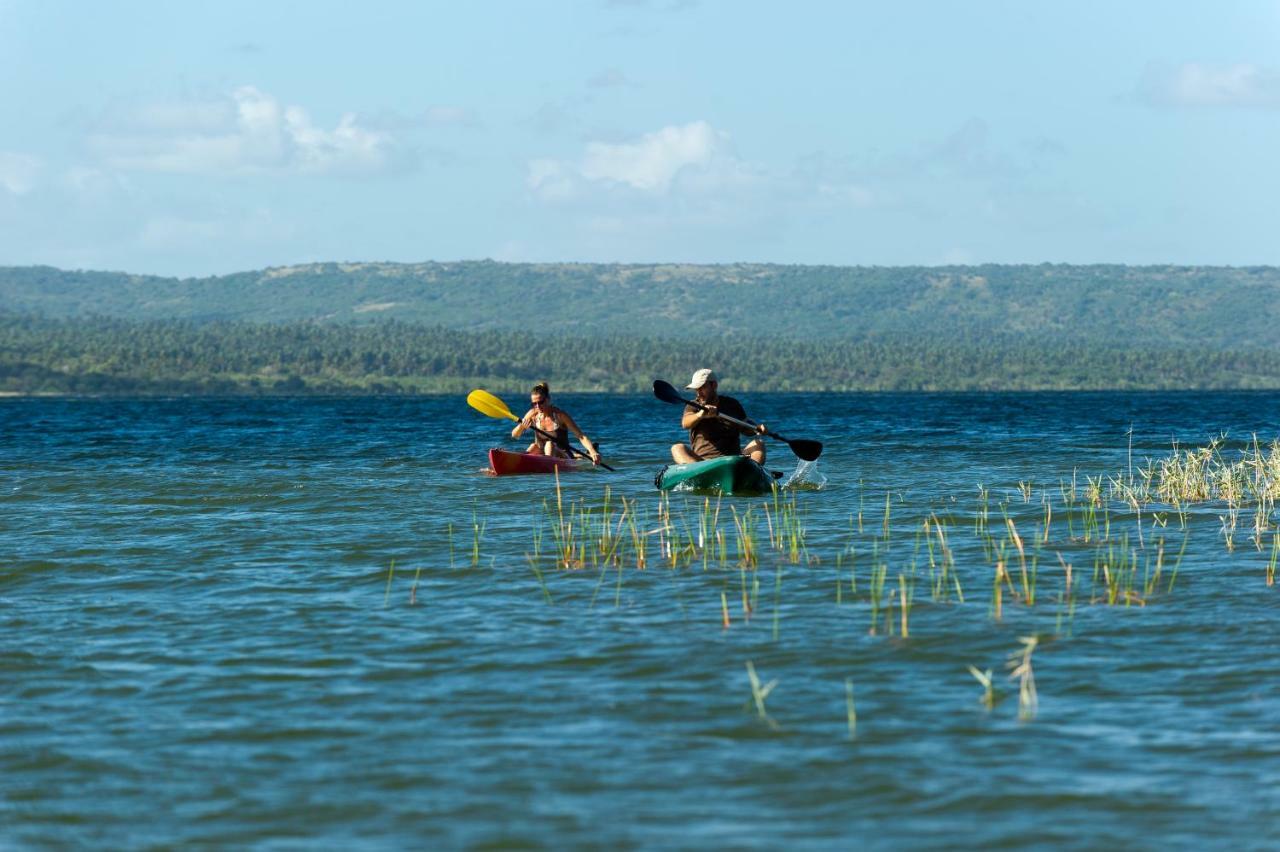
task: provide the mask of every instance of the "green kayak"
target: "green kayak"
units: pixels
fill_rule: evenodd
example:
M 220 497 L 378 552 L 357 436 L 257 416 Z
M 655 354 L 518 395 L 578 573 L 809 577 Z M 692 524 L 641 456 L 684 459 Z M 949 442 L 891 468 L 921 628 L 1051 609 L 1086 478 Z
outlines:
M 774 478 L 760 465 L 746 456 L 724 456 L 686 464 L 670 464 L 663 468 L 655 478 L 655 485 L 661 490 L 701 490 L 716 491 L 728 495 L 744 495 L 770 493 L 774 486 Z

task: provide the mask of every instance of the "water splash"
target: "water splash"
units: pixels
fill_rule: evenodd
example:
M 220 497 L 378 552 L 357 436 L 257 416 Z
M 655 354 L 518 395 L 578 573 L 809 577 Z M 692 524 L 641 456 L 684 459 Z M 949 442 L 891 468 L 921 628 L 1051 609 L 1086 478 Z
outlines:
M 808 461 L 798 460 L 796 468 L 783 483 L 781 487 L 799 490 L 820 490 L 824 489 L 828 481 L 827 477 L 818 469 L 817 461 Z

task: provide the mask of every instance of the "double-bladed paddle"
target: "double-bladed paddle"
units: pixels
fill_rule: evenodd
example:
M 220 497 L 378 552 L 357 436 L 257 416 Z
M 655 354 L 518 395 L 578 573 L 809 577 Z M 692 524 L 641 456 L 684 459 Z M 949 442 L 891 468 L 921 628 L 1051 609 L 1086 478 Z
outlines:
M 467 395 L 467 403 L 473 408 L 490 417 L 498 419 L 509 419 L 520 423 L 520 418 L 513 414 L 503 401 L 491 393 L 477 388 Z M 590 455 L 568 445 L 564 448 L 573 456 L 590 459 Z M 555 436 L 531 425 L 528 427 L 539 435 L 555 443 Z M 616 470 L 603 462 L 598 462 L 599 466 L 611 471 Z
M 768 429 L 764 434 L 786 443 L 797 457 L 805 461 L 814 461 L 819 457 L 823 449 L 822 443 L 814 440 L 797 439 L 791 440 Z M 695 400 L 682 397 L 673 385 L 663 380 L 655 380 L 652 385 L 655 398 L 668 403 L 690 405 L 703 410 L 708 407 Z M 749 420 L 743 421 L 717 411 L 717 416 L 725 421 L 746 429 L 753 429 L 758 425 Z

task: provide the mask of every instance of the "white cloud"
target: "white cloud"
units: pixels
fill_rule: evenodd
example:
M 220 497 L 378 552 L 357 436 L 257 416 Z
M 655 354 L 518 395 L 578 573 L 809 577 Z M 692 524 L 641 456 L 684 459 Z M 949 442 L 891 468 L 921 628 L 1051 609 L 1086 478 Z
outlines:
M 1162 106 L 1197 107 L 1241 107 L 1280 108 L 1280 70 L 1249 63 L 1218 65 L 1199 63 L 1185 63 L 1173 68 L 1149 66 L 1139 84 L 1139 95 L 1147 102 Z
M 14 195 L 25 195 L 35 188 L 42 168 L 41 161 L 32 156 L 15 152 L 0 151 L 0 188 Z
M 109 166 L 124 170 L 193 174 L 248 174 L 270 172 L 318 174 L 368 174 L 384 171 L 395 164 L 398 151 L 394 138 L 387 132 L 361 126 L 353 114 L 345 114 L 334 129 L 317 128 L 303 108 L 287 105 L 251 86 L 244 86 L 217 100 L 144 105 L 125 114 L 111 116 L 89 138 L 89 147 Z
M 573 197 L 577 190 L 575 179 L 576 175 L 572 167 L 552 159 L 537 159 L 530 162 L 526 185 L 542 199 L 550 201 L 566 200 Z
M 530 161 L 527 184 L 540 197 L 550 200 L 565 199 L 590 186 L 624 188 L 652 195 L 665 195 L 681 173 L 687 170 L 692 181 L 717 183 L 731 179 L 744 171 L 728 149 L 728 136 L 704 121 L 697 121 L 681 126 L 667 126 L 628 143 L 588 142 L 581 158 L 575 162 L 541 159 Z
M 580 167 L 581 174 L 589 180 L 615 181 L 644 191 L 665 192 L 678 172 L 689 166 L 705 166 L 725 147 L 727 135 L 714 130 L 706 121 L 697 121 L 683 126 L 669 126 L 645 135 L 635 142 L 619 144 L 589 143 Z

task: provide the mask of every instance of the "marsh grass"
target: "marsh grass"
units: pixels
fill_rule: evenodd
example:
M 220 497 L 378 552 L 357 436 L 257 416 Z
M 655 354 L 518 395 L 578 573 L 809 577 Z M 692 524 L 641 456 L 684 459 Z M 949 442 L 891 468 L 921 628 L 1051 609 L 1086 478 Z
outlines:
M 1280 555 L 1280 530 L 1273 534 L 1273 542 L 1269 561 L 1267 567 L 1265 577 L 1267 586 L 1270 587 L 1274 586 L 1277 560 Z
M 870 610 L 870 623 L 869 634 L 876 635 L 878 627 L 880 611 L 883 605 L 883 592 L 888 570 L 888 562 L 873 561 L 870 577 L 870 594 L 869 598 Z
M 553 600 L 542 572 L 539 567 L 537 559 L 527 556 L 526 558 L 532 569 L 538 582 L 545 602 L 549 605 L 553 605 Z
M 1012 670 L 1009 677 L 1018 681 L 1019 689 L 1018 715 L 1021 720 L 1028 721 L 1034 718 L 1038 709 L 1038 697 L 1032 665 L 1032 655 L 1039 643 L 1038 637 L 1034 636 L 1018 637 L 1023 647 L 1020 652 L 1016 652 L 1009 657 Z
M 856 708 L 854 698 L 854 690 L 852 679 L 846 677 L 845 684 L 845 694 L 846 722 L 849 740 L 852 741 L 856 740 L 857 718 Z
M 956 567 L 955 556 L 948 542 L 946 525 L 934 512 L 924 521 L 924 529 L 929 565 L 931 594 L 934 601 L 947 601 L 953 590 L 958 603 L 964 603 L 963 590 Z M 936 552 L 934 543 L 936 537 Z
M 474 568 L 478 567 L 480 559 L 480 543 L 483 537 L 487 521 L 480 521 L 477 514 L 478 510 L 473 505 L 473 540 L 471 558 L 471 567 Z
M 769 728 L 776 731 L 780 729 L 779 725 L 766 711 L 765 702 L 769 695 L 779 682 L 775 679 L 766 684 L 762 685 L 752 661 L 747 661 L 746 665 L 751 691 L 751 705 L 753 705 L 758 719 L 767 724 Z
M 901 629 L 901 636 L 905 638 L 909 637 L 909 616 L 914 594 L 914 587 L 909 588 L 906 574 L 899 573 L 899 587 L 898 594 Z
M 1167 457 L 1150 461 L 1139 472 L 1139 477 L 1126 482 L 1112 476 L 1111 487 L 1113 495 L 1135 506 L 1157 503 L 1169 504 L 1182 516 L 1187 505 L 1215 501 L 1225 504 L 1231 516 L 1249 505 L 1255 509 L 1254 532 L 1257 540 L 1272 526 L 1271 516 L 1276 499 L 1280 496 L 1280 437 L 1264 448 L 1255 434 L 1238 452 L 1238 457 L 1230 460 L 1224 453 L 1227 437 L 1223 435 L 1200 447 L 1182 448 L 1176 441 Z M 1234 516 L 1230 524 L 1234 532 Z
M 391 559 L 388 571 L 386 585 L 385 589 L 383 606 L 386 607 L 389 601 L 391 589 L 395 571 L 395 560 Z
M 591 495 L 566 491 L 555 476 L 555 493 L 542 501 L 542 514 L 531 521 L 532 547 L 527 556 L 544 602 L 552 604 L 557 573 L 586 569 L 597 573 L 590 605 L 594 606 L 607 580 L 613 580 L 615 607 L 619 607 L 629 571 L 661 568 L 670 572 L 677 592 L 701 573 L 720 586 L 720 622 L 725 629 L 732 625 L 731 594 L 744 627 L 760 612 L 761 571 L 773 571 L 770 634 L 779 642 L 785 584 L 790 606 L 810 591 L 814 583 L 835 583 L 834 603 L 860 620 L 865 607 L 869 635 L 908 638 L 929 631 L 942 609 L 932 606 L 916 611 L 916 591 L 965 611 L 967 585 L 991 583 L 986 616 L 993 622 L 1025 618 L 1038 607 L 1057 635 L 1073 630 L 1078 606 L 1143 607 L 1174 594 L 1193 530 L 1202 536 L 1213 518 L 1230 555 L 1246 534 L 1265 560 L 1264 582 L 1273 588 L 1280 555 L 1280 532 L 1273 515 L 1280 470 L 1280 444 L 1263 445 L 1255 438 L 1232 459 L 1218 440 L 1196 450 L 1176 446 L 1169 458 L 1138 464 L 1114 475 L 1072 473 L 1051 486 L 1037 488 L 1029 477 L 992 488 L 982 484 L 966 498 L 948 497 L 943 506 L 918 506 L 890 491 L 873 493 L 860 481 L 856 512 L 847 512 L 847 522 L 814 534 L 807 519 L 809 495 L 779 490 L 763 500 L 684 496 L 628 497 L 607 487 Z M 485 521 L 473 508 L 470 553 L 461 559 L 476 567 L 485 548 Z M 883 517 L 864 526 L 864 506 L 883 499 Z M 454 529 L 448 524 L 450 567 L 454 565 Z M 1197 500 L 1211 503 L 1215 512 L 1193 512 Z M 1171 531 L 1180 526 L 1182 540 L 1175 553 Z M 829 559 L 834 573 L 809 570 Z M 394 566 L 389 569 L 383 604 L 388 602 Z
M 992 709 L 998 699 L 993 685 L 993 674 L 991 669 L 981 670 L 970 664 L 967 669 L 983 688 L 983 693 L 978 700 L 988 711 Z

